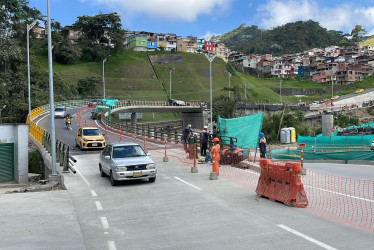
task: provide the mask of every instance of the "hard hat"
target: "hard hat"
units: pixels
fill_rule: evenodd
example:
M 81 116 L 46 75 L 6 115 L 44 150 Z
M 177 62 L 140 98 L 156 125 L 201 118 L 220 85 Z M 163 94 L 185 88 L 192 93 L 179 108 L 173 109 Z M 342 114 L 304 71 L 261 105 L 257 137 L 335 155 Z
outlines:
M 236 150 L 237 148 L 238 147 L 234 146 L 233 145 L 232 150 Z
M 217 125 L 218 124 L 213 124 L 213 127 L 216 127 Z
M 260 132 L 259 135 L 259 137 L 264 137 L 264 133 Z
M 213 140 L 213 142 L 219 142 L 219 138 L 215 137 Z
M 207 129 L 208 127 L 209 126 L 204 126 L 204 129 Z
M 374 143 L 374 140 L 371 142 Z
M 191 128 L 192 128 L 192 125 L 190 124 L 187 125 Z

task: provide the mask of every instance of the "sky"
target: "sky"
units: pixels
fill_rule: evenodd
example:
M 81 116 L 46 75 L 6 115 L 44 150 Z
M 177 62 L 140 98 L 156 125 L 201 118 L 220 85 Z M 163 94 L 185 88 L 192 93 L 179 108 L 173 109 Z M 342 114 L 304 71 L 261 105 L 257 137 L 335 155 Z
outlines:
M 78 16 L 88 15 L 93 16 L 101 12 L 105 14 L 116 12 L 121 16 L 123 28 L 132 31 L 146 31 L 160 33 L 171 33 L 186 37 L 190 35 L 208 39 L 213 35 L 219 35 L 230 31 L 244 24 L 249 26 L 255 25 L 262 29 L 270 29 L 291 22 L 312 20 L 319 22 L 321 26 L 329 30 L 337 30 L 350 33 L 356 25 L 360 25 L 367 31 L 367 35 L 374 35 L 374 0 L 357 0 L 353 1 L 343 0 L 50 0 L 51 18 L 59 22 L 64 26 L 71 25 L 76 21 Z M 47 16 L 47 0 L 29 0 L 29 6 L 39 9 L 43 14 Z

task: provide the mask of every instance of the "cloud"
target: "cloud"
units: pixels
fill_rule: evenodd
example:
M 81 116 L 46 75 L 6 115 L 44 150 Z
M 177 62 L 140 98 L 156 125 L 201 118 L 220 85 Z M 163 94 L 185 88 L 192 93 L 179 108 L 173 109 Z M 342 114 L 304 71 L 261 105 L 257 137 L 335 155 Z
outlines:
M 337 2 L 335 7 L 328 7 L 325 5 L 319 5 L 316 0 L 304 0 L 300 1 L 292 0 L 270 0 L 265 4 L 260 6 L 256 11 L 261 19 L 261 26 L 267 29 L 286 24 L 287 23 L 302 20 L 312 20 L 317 21 L 324 27 L 330 30 L 341 30 L 350 32 L 357 24 L 368 27 L 372 27 L 374 24 L 374 7 L 363 7 L 353 3 L 345 3 Z
M 204 35 L 201 37 L 203 38 L 207 41 L 209 41 L 212 37 L 213 36 L 218 36 L 222 34 L 217 34 L 210 31 L 209 31 Z
M 199 15 L 210 15 L 214 16 L 218 13 L 222 13 L 229 8 L 231 3 L 234 0 L 156 0 L 90 0 L 92 1 L 81 0 L 81 3 L 88 3 L 107 7 L 122 13 L 124 18 L 130 18 L 135 16 L 148 15 L 156 19 L 169 20 L 180 20 L 192 22 L 196 20 Z

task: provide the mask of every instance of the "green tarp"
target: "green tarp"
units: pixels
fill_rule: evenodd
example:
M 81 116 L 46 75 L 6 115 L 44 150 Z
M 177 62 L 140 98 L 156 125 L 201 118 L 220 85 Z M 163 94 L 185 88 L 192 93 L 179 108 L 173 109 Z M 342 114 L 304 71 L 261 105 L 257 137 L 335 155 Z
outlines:
M 304 160 L 343 160 L 347 163 L 348 160 L 363 161 L 374 161 L 374 151 L 367 151 L 362 150 L 358 151 L 353 151 L 331 152 L 320 152 L 304 151 L 303 156 Z M 300 150 L 272 150 L 271 153 L 273 159 L 281 159 L 300 160 Z
M 353 149 L 369 147 L 374 139 L 374 135 L 364 135 L 360 136 L 324 136 L 312 137 L 298 136 L 298 144 L 302 143 L 306 143 L 306 150 L 316 150 L 318 151 L 323 149 L 328 150 L 329 148 L 334 149 L 349 149 L 349 148 Z
M 236 137 L 237 141 L 236 145 L 241 148 L 250 148 L 252 149 L 257 148 L 258 142 L 258 135 L 261 130 L 264 113 L 260 113 L 259 114 L 248 116 L 230 119 L 226 119 L 219 117 L 218 121 L 219 125 L 220 135 L 223 136 Z M 223 137 L 223 143 L 228 143 L 230 142 Z

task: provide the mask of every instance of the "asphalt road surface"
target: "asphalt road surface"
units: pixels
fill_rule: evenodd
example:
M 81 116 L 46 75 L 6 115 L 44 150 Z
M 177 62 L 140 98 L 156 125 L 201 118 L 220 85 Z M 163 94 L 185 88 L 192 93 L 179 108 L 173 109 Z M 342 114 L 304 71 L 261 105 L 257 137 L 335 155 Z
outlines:
M 99 151 L 80 152 L 78 149 L 74 154 L 77 159 L 76 167 L 78 174 L 64 174 L 65 184 L 74 204 L 86 249 L 256 249 L 374 249 L 374 234 L 331 220 L 317 216 L 305 209 L 288 207 L 280 203 L 257 197 L 254 191 L 239 185 L 235 182 L 222 178 L 216 181 L 209 180 L 211 165 L 198 165 L 199 173 L 192 174 L 189 168 L 176 161 L 164 162 L 159 151 L 150 151 L 158 169 L 158 175 L 155 184 L 144 181 L 131 181 L 112 188 L 108 177 L 100 177 L 98 166 Z M 74 137 L 78 127 L 73 121 L 72 131 L 66 130 L 63 120 L 56 119 L 56 137 L 75 148 Z M 339 172 L 339 167 L 329 168 L 328 164 L 313 166 L 306 166 L 335 173 Z M 48 129 L 49 117 L 47 116 L 38 124 Z M 352 175 L 343 166 L 340 175 Z M 365 169 L 359 174 L 364 178 Z

